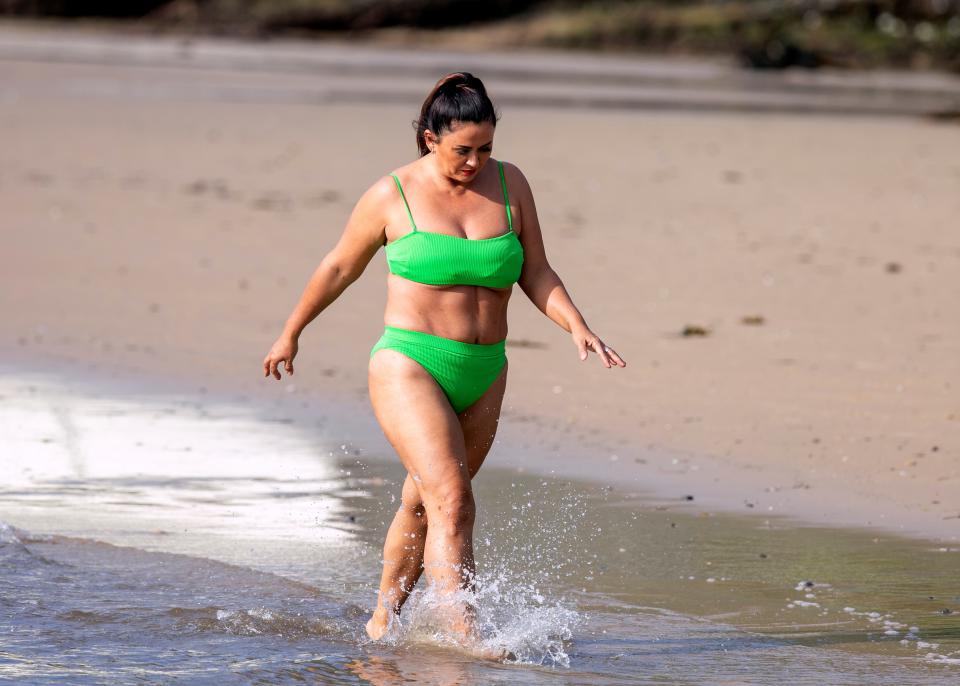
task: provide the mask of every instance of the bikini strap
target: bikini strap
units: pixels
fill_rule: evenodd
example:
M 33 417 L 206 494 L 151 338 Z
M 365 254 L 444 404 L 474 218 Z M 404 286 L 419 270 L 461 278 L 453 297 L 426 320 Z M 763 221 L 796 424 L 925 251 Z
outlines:
M 509 230 L 513 232 L 512 219 L 512 215 L 503 168 L 503 162 L 498 160 L 499 173 L 505 202 Z
M 408 204 L 403 190 L 398 177 L 394 174 L 391 174 L 395 182 L 402 199 L 406 208 L 411 224 L 413 231 L 416 232 L 417 228 L 412 216 L 412 214 Z

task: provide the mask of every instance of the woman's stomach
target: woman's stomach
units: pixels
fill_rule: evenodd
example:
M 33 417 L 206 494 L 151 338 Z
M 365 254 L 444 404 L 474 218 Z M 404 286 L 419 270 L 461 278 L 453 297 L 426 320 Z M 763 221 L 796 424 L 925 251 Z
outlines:
M 424 332 L 463 342 L 487 344 L 505 340 L 507 333 L 507 306 L 513 288 L 493 289 L 477 286 L 435 286 L 422 284 L 392 274 L 388 276 L 388 295 L 384 318 L 385 325 Z

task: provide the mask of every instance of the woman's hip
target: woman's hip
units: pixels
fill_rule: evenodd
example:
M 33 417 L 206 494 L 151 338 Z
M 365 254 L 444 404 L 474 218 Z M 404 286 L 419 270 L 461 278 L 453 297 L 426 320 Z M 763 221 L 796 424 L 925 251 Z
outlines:
M 370 354 L 372 358 L 380 349 L 394 350 L 419 363 L 441 387 L 458 414 L 478 400 L 498 377 L 506 362 L 505 340 L 489 344 L 478 344 L 454 340 L 418 331 L 387 326 L 383 334 L 373 347 Z

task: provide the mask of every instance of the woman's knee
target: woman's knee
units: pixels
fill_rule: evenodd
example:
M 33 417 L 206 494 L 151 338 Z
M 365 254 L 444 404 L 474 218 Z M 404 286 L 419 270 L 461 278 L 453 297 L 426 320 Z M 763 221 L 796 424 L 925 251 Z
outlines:
M 426 520 L 424 504 L 418 488 L 410 474 L 408 474 L 403 484 L 401 494 L 401 509 L 407 513 L 423 519 L 425 524 Z
M 426 512 L 431 526 L 439 526 L 455 533 L 471 527 L 474 523 L 476 512 L 474 497 L 469 482 L 464 482 L 442 487 L 434 495 L 427 504 Z

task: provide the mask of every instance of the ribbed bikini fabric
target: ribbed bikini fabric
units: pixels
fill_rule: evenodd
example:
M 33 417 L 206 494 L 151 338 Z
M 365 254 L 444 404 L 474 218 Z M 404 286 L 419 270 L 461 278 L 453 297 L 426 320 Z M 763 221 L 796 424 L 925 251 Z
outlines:
M 469 285 L 493 288 L 507 288 L 519 279 L 523 262 L 523 248 L 512 226 L 512 218 L 502 164 L 498 161 L 499 171 L 508 221 L 508 232 L 488 239 L 469 239 L 462 237 L 418 230 L 397 175 L 392 175 L 410 218 L 412 231 L 389 243 L 385 248 L 388 267 L 391 273 L 416 282 L 432 285 Z
M 392 273 L 416 282 L 433 285 L 472 285 L 493 288 L 506 288 L 518 281 L 523 263 L 523 247 L 512 227 L 512 218 L 502 162 L 498 162 L 500 179 L 506 207 L 508 233 L 486 239 L 472 239 L 417 230 L 411 211 L 398 178 L 392 175 L 410 218 L 412 231 L 388 244 L 385 249 L 389 269 Z M 454 340 L 418 331 L 386 326 L 383 334 L 371 351 L 371 357 L 380 349 L 394 350 L 416 361 L 436 380 L 456 413 L 460 413 L 475 403 L 499 376 L 506 362 L 505 340 L 490 344 L 477 344 Z
M 498 377 L 505 363 L 505 340 L 490 344 L 473 344 L 411 330 L 388 326 L 371 351 L 371 356 L 382 348 L 392 349 L 418 362 L 436 381 L 447 397 L 455 412 L 460 413 L 475 403 Z

